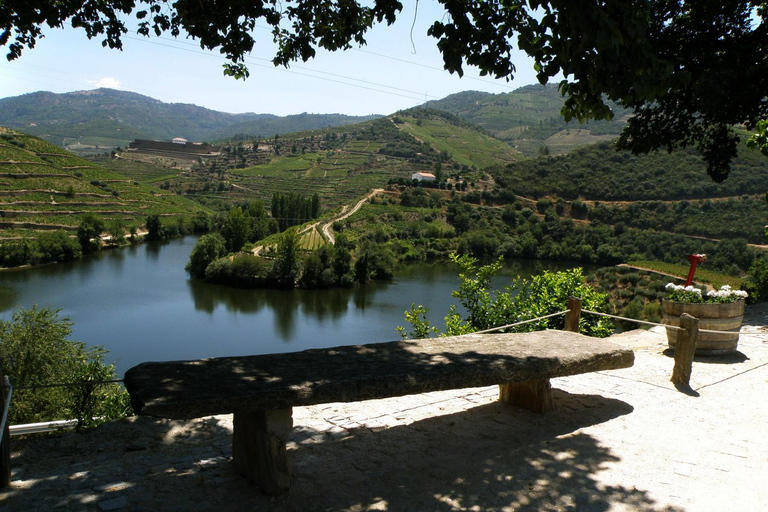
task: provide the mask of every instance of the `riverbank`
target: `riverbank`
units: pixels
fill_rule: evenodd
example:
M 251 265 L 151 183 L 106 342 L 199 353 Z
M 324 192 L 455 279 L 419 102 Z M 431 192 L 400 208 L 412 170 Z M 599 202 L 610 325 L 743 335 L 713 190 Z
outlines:
M 106 424 L 90 432 L 12 441 L 12 487 L 0 499 L 0 511 L 27 510 L 266 510 L 539 510 L 661 511 L 760 510 L 768 501 L 768 491 L 764 484 L 768 445 L 763 431 L 768 419 L 768 303 L 747 306 L 737 355 L 695 360 L 691 383 L 697 397 L 678 392 L 669 381 L 673 364 L 662 329 L 633 331 L 612 337 L 612 341 L 634 349 L 637 358 L 634 368 L 554 379 L 557 410 L 544 416 L 496 403 L 497 387 L 468 389 L 373 401 L 294 408 L 294 429 L 289 446 L 294 486 L 289 496 L 270 500 L 234 473 L 231 461 L 231 415 L 182 421 L 133 418 Z

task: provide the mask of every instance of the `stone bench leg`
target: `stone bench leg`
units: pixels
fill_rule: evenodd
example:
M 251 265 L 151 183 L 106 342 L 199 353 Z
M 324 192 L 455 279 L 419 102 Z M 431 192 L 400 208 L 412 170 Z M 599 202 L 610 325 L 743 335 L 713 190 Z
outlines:
M 266 494 L 275 495 L 288 493 L 290 481 L 286 450 L 286 440 L 292 429 L 292 408 L 286 409 L 234 413 L 233 424 L 233 459 L 236 470 L 245 476 Z
M 508 383 L 499 385 L 500 391 L 499 400 L 505 403 L 522 407 L 538 413 L 543 413 L 554 409 L 554 403 L 549 378 L 529 381 Z

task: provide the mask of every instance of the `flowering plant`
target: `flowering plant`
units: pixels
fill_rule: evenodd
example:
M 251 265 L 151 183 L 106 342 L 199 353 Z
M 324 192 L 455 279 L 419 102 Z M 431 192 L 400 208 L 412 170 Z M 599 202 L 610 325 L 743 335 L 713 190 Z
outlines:
M 706 296 L 702 296 L 702 290 L 689 285 L 690 286 L 677 285 L 673 283 L 669 283 L 665 287 L 670 294 L 668 299 L 672 301 L 684 303 L 731 303 L 744 298 L 748 296 L 747 292 L 742 290 L 732 290 L 730 286 L 724 285 L 718 290 L 711 290 L 707 292 Z

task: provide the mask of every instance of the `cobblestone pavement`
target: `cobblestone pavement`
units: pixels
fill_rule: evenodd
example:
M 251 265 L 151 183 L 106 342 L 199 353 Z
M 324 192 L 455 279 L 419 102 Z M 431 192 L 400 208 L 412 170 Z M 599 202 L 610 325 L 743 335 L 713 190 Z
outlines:
M 91 431 L 12 441 L 12 488 L 0 495 L 0 512 L 66 510 L 104 511 L 287 510 L 426 510 L 751 511 L 768 510 L 768 328 L 768 305 L 748 306 L 737 355 L 695 359 L 691 383 L 694 393 L 681 393 L 669 381 L 673 365 L 662 330 L 636 331 L 613 337 L 612 341 L 635 349 L 636 361 L 633 368 L 553 379 L 557 410 L 543 416 L 496 402 L 496 387 L 459 390 L 348 404 L 331 404 L 293 409 L 295 427 L 289 447 L 294 487 L 288 496 L 271 500 L 234 473 L 231 461 L 231 415 L 183 421 L 133 418 L 107 424 Z

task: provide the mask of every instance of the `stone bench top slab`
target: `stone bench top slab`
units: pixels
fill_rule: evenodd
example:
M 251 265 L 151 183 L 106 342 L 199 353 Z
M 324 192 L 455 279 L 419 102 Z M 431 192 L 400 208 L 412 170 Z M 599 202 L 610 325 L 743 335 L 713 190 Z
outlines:
M 125 385 L 132 398 L 132 405 L 137 414 L 179 419 L 261 410 L 269 410 L 336 402 L 350 402 L 445 390 L 543 379 L 633 366 L 634 353 L 603 339 L 593 338 L 567 331 L 548 330 L 528 333 L 480 334 L 337 347 L 289 353 L 165 362 L 147 362 L 131 368 L 125 375 Z

